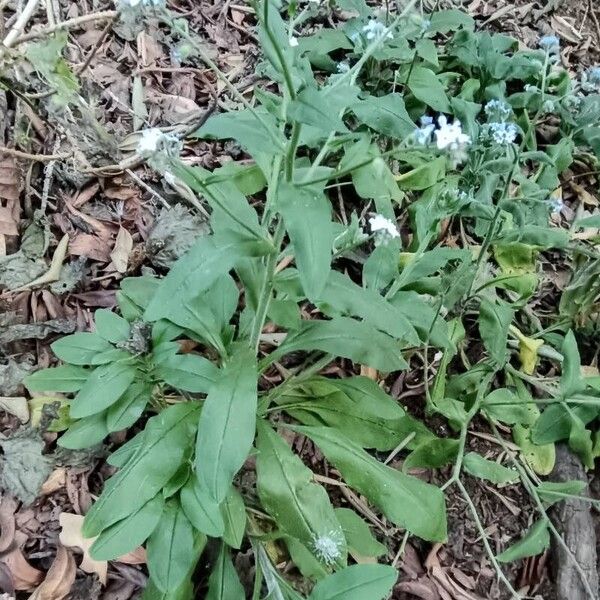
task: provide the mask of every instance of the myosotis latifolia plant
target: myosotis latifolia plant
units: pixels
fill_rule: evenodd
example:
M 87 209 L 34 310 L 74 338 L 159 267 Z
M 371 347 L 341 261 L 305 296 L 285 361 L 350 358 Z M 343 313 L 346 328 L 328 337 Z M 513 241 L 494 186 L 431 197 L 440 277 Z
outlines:
M 144 598 L 192 598 L 194 566 L 206 548 L 213 566 L 207 598 L 245 598 L 230 557 L 230 548 L 253 548 L 256 571 L 253 598 L 304 598 L 273 565 L 287 555 L 307 579 L 317 583 L 308 598 L 386 598 L 397 577 L 392 565 L 347 565 L 349 556 L 380 557 L 388 553 L 356 511 L 333 507 L 327 492 L 281 434 L 297 434 L 313 442 L 349 487 L 361 494 L 394 526 L 429 541 L 446 540 L 445 489 L 456 484 L 472 512 L 493 565 L 513 596 L 517 596 L 498 564 L 542 551 L 554 530 L 544 511 L 550 504 L 580 491 L 579 483 L 547 484 L 538 478 L 553 469 L 555 441 L 565 440 L 589 467 L 598 453 L 598 440 L 586 426 L 599 415 L 599 378 L 583 378 L 571 322 L 593 312 L 595 297 L 581 280 L 589 295 L 576 314 L 571 305 L 544 326 L 528 304 L 539 287 L 542 251 L 567 251 L 592 265 L 599 260 L 571 240 L 569 231 L 553 226 L 551 216 L 561 209 L 558 177 L 578 155 L 591 161 L 600 150 L 598 74 L 592 69 L 573 82 L 559 66 L 559 40 L 543 37 L 538 49 L 518 51 L 512 37 L 475 32 L 472 18 L 454 9 L 416 16 L 411 2 L 399 14 L 376 13 L 360 0 L 334 3 L 354 15 L 337 27 L 302 36 L 302 24 L 332 7 L 261 2 L 254 5 L 264 59 L 257 70 L 276 85 L 258 87 L 250 104 L 205 55 L 186 25 L 157 3 L 124 3 L 123 16 L 131 22 L 150 14 L 169 26 L 179 60 L 201 60 L 211 66 L 243 108 L 211 117 L 193 136 L 206 139 L 234 139 L 254 160 L 209 171 L 181 160 L 182 141 L 157 129 L 143 130 L 137 150 L 170 184 L 187 186 L 210 207 L 210 228 L 162 279 L 148 275 L 125 279 L 117 296 L 120 314 L 98 309 L 95 333 L 77 333 L 53 343 L 53 351 L 65 365 L 35 373 L 26 380 L 30 390 L 72 393 L 69 426 L 58 442 L 68 448 L 86 448 L 150 415 L 143 429 L 108 458 L 117 471 L 85 518 L 84 535 L 96 538 L 91 553 L 100 560 L 118 557 L 146 542 L 150 582 Z M 519 542 L 496 557 L 461 478 L 464 472 L 501 486 L 521 479 L 539 507 L 539 518 Z M 419 356 L 423 365 L 426 412 L 444 415 L 455 435 L 440 439 L 368 377 L 338 379 L 318 374 L 339 357 L 382 374 L 403 370 Z M 508 468 L 465 449 L 468 429 L 476 415 L 510 428 L 521 453 Z M 436 468 L 453 463 L 452 477 L 441 489 L 405 473 L 412 467 Z M 537 376 L 540 359 L 561 364 L 561 379 Z M 536 128 L 543 121 L 552 125 L 546 143 L 538 148 Z M 276 365 L 283 381 L 274 387 L 261 376 Z M 400 472 L 384 459 L 409 450 Z M 572 228 L 598 226 L 597 215 L 580 219 Z M 195 341 L 197 351 L 183 352 L 183 339 Z M 451 230 L 462 243 L 444 244 Z M 248 200 L 265 192 L 261 206 Z M 334 214 L 338 196 L 345 208 Z

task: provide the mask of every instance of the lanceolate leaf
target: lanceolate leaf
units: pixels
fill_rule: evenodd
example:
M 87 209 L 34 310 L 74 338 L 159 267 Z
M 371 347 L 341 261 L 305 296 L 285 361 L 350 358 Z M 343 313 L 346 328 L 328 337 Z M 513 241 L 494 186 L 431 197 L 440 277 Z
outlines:
M 295 259 L 304 291 L 309 299 L 316 299 L 323 289 L 329 276 L 333 241 L 333 229 L 331 219 L 331 205 L 322 191 L 313 189 L 309 187 L 297 187 L 287 183 L 281 183 L 278 198 L 278 208 L 282 215 L 288 234 L 293 245 Z
M 177 389 L 198 393 L 207 393 L 218 377 L 218 368 L 205 358 L 194 354 L 176 354 L 168 356 L 158 364 L 155 371 L 155 375 L 161 380 Z
M 264 421 L 258 421 L 257 487 L 262 504 L 276 521 L 279 528 L 305 545 L 318 558 L 325 558 L 318 555 L 316 542 L 323 537 L 330 538 L 334 543 L 335 556 L 330 557 L 332 562 L 345 561 L 346 546 L 343 532 L 324 488 L 313 482 L 313 474 L 291 450 L 286 442 Z
M 450 113 L 451 111 L 450 103 L 443 86 L 436 74 L 431 70 L 421 66 L 413 67 L 412 72 L 408 81 L 408 87 L 417 99 L 423 102 L 437 111 L 441 112 Z
M 250 352 L 240 348 L 223 368 L 221 375 L 209 392 L 203 407 L 198 428 L 196 448 L 196 474 L 201 485 L 218 504 L 225 498 L 234 476 L 246 460 L 254 439 L 255 433 L 257 398 L 257 376 L 256 359 Z
M 395 524 L 405 528 L 412 533 L 429 541 L 444 541 L 446 537 L 446 513 L 443 493 L 440 489 L 411 476 L 399 472 L 377 461 L 356 444 L 331 428 L 317 427 L 293 427 L 293 429 L 306 435 L 317 444 L 326 457 L 341 473 L 345 481 L 352 487 L 363 494 L 387 516 Z
M 220 552 L 213 570 L 209 579 L 209 589 L 207 594 L 205 600 L 245 600 L 246 596 L 230 557 L 226 545 L 222 543 Z
M 493 303 L 486 299 L 481 302 L 479 317 L 479 330 L 484 344 L 490 355 L 498 365 L 502 366 L 506 362 L 507 356 L 507 351 L 506 346 L 507 342 L 508 330 L 514 314 L 513 310 L 506 304 L 498 302 Z
M 59 367 L 44 369 L 34 373 L 25 378 L 24 383 L 27 388 L 30 392 L 49 392 L 53 391 L 62 392 L 74 392 L 79 391 L 93 371 L 82 367 L 69 365 L 59 366 Z
M 364 288 L 354 283 L 348 276 L 338 272 L 332 271 L 325 287 L 315 300 L 324 313 L 332 316 L 336 314 L 357 316 L 381 330 L 408 343 L 416 345 L 420 342 L 416 331 L 404 314 L 375 290 Z
M 371 564 L 364 564 L 350 566 L 343 570 L 328 576 L 327 578 L 317 583 L 307 600 L 383 600 L 387 598 L 398 577 L 398 573 L 395 568 L 387 565 Z
M 124 319 L 110 310 L 104 309 L 100 309 L 95 312 L 95 322 L 98 335 L 110 342 L 126 341 L 129 336 L 130 332 L 130 324 Z
M 405 108 L 403 96 L 397 93 L 392 93 L 382 97 L 370 96 L 356 104 L 352 105 L 351 109 L 359 120 L 377 132 L 399 139 L 403 140 L 414 132 L 416 126 L 411 119 Z
M 503 562 L 511 562 L 518 559 L 530 556 L 534 556 L 543 552 L 549 545 L 550 541 L 550 537 L 546 520 L 542 519 L 533 524 L 526 534 L 521 539 L 497 556 L 498 561 Z
M 178 260 L 168 274 L 162 281 L 156 293 L 150 302 L 145 313 L 145 320 L 152 321 L 166 317 L 187 299 L 208 289 L 219 278 L 228 273 L 239 259 L 245 256 L 248 249 L 246 245 L 238 240 L 232 239 L 226 241 L 217 239 L 213 236 L 206 236 L 200 238 L 196 243 L 182 258 Z
M 103 493 L 88 512 L 84 523 L 83 532 L 86 537 L 92 537 L 99 534 L 103 529 L 132 514 L 157 494 L 179 468 L 182 459 L 188 451 L 194 435 L 199 405 L 192 401 L 171 406 L 149 420 L 144 431 L 141 443 L 134 454 L 120 471 L 107 481 Z
M 141 415 L 148 402 L 152 399 L 152 385 L 144 382 L 133 382 L 119 400 L 108 409 L 106 415 L 106 426 L 110 432 L 123 430 L 134 424 Z
M 149 571 L 152 573 L 153 581 L 159 589 L 165 592 L 177 589 L 186 579 L 198 557 L 198 553 L 195 547 L 195 539 L 194 529 L 176 500 L 171 499 L 166 504 L 157 527 L 149 538 L 147 545 L 147 559 Z
M 394 339 L 382 332 L 377 331 L 365 323 L 347 317 L 337 317 L 329 321 L 319 320 L 304 321 L 299 331 L 288 336 L 282 345 L 271 355 L 273 359 L 298 350 L 319 350 L 348 358 L 358 363 L 367 365 L 385 372 L 389 372 L 406 368 L 407 364 L 402 355 L 399 345 Z
M 136 377 L 137 369 L 131 362 L 116 362 L 101 366 L 94 370 L 76 396 L 71 405 L 70 415 L 74 418 L 80 418 L 92 415 L 102 411 L 116 402 L 125 392 Z
M 164 505 L 162 494 L 157 495 L 128 517 L 117 522 L 106 529 L 99 535 L 90 549 L 92 557 L 97 560 L 111 560 L 134 550 L 144 542 L 156 527 L 161 517 Z
M 54 353 L 60 360 L 76 365 L 87 365 L 92 364 L 92 361 L 96 354 L 113 348 L 106 340 L 97 334 L 86 332 L 80 332 L 62 338 L 54 342 L 51 346 Z
M 188 519 L 197 530 L 202 533 L 212 537 L 219 537 L 223 536 L 225 526 L 219 504 L 208 494 L 206 490 L 202 489 L 196 479 L 191 477 L 182 488 L 180 494 L 180 500 L 182 508 Z

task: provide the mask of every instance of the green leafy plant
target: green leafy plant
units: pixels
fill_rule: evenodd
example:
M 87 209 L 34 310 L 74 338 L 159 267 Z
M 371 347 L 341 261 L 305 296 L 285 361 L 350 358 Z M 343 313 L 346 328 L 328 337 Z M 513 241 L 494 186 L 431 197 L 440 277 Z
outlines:
M 253 160 L 208 171 L 180 160 L 181 140 L 157 130 L 144 130 L 138 150 L 165 179 L 185 185 L 209 207 L 211 233 L 200 238 L 163 278 L 147 276 L 124 279 L 117 297 L 121 316 L 103 309 L 95 313 L 95 333 L 78 333 L 55 342 L 52 350 L 65 365 L 31 374 L 26 383 L 31 391 L 72 393 L 69 427 L 58 442 L 69 449 L 98 444 L 110 433 L 132 427 L 142 418 L 143 428 L 109 457 L 117 470 L 85 518 L 84 535 L 96 538 L 91 553 L 99 559 L 114 558 L 146 542 L 151 580 L 144 598 L 192 598 L 191 575 L 203 550 L 213 554 L 207 598 L 244 598 L 228 549 L 252 546 L 257 570 L 253 598 L 259 599 L 264 585 L 272 598 L 303 598 L 273 565 L 284 550 L 307 579 L 316 581 L 310 600 L 385 598 L 397 579 L 393 567 L 381 565 L 348 565 L 348 556 L 380 556 L 387 552 L 357 513 L 333 506 L 327 490 L 289 443 L 290 436 L 302 436 L 315 445 L 350 488 L 361 494 L 396 527 L 431 542 L 447 539 L 444 489 L 455 484 L 466 498 L 494 567 L 514 595 L 498 563 L 537 553 L 548 544 L 550 524 L 544 509 L 551 501 L 579 492 L 571 487 L 544 488 L 537 478 L 553 468 L 553 443 L 564 438 L 590 467 L 598 449 L 587 426 L 599 415 L 600 385 L 581 375 L 579 352 L 568 320 L 543 327 L 527 305 L 540 288 L 539 257 L 548 250 L 580 252 L 569 232 L 552 224 L 553 193 L 576 152 L 599 152 L 600 94 L 584 91 L 557 64 L 557 39 L 543 39 L 539 50 L 519 50 L 513 38 L 474 31 L 474 20 L 457 10 L 438 10 L 428 17 L 413 14 L 411 3 L 400 14 L 378 15 L 362 1 L 339 0 L 336 5 L 355 14 L 336 28 L 300 37 L 302 23 L 321 9 L 313 2 L 303 9 L 290 2 L 284 22 L 278 3 L 267 0 L 255 5 L 264 60 L 257 70 L 278 85 L 256 89 L 252 105 L 219 72 L 181 21 L 158 7 L 155 12 L 188 47 L 191 58 L 206 61 L 244 108 L 211 117 L 193 136 L 202 139 L 234 139 Z M 537 502 L 541 517 L 523 539 L 496 558 L 461 478 L 464 472 L 501 486 L 520 479 Z M 329 363 L 341 359 L 376 370 L 380 379 L 419 360 L 424 364 L 424 409 L 445 416 L 455 436 L 440 439 L 373 380 L 358 374 L 344 379 L 319 375 Z M 522 454 L 509 468 L 465 449 L 469 425 L 477 415 L 510 427 Z M 441 489 L 387 465 L 380 453 L 396 453 L 408 449 L 403 468 L 454 466 L 450 479 Z M 540 359 L 562 363 L 561 379 L 549 381 L 535 375 Z M 557 124 L 550 142 L 539 146 L 535 129 L 549 114 Z M 334 213 L 335 193 L 343 194 L 347 213 Z M 462 246 L 443 243 L 450 230 L 462 236 Z M 276 368 L 282 381 L 273 387 L 266 376 Z M 359 215 L 372 210 L 368 234 Z M 426 378 L 433 361 L 437 367 L 433 382 Z

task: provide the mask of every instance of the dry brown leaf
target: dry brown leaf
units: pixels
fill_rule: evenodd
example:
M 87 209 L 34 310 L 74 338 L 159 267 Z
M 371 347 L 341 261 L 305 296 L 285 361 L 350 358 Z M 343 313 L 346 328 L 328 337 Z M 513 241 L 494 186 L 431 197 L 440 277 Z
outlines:
M 12 157 L 7 156 L 0 159 L 0 234 L 7 235 L 18 235 L 18 225 L 20 213 L 20 206 L 19 201 L 20 193 L 19 172 L 16 160 Z
M 17 590 L 31 591 L 43 580 L 43 573 L 30 565 L 27 561 L 20 548 L 16 547 L 0 558 L 0 561 L 6 565 L 10 572 L 12 577 L 14 588 Z
M 62 467 L 59 467 L 52 472 L 39 490 L 42 495 L 47 495 L 52 493 L 65 486 L 66 480 L 66 468 Z
M 75 236 L 71 241 L 69 245 L 69 254 L 73 256 L 82 256 L 100 262 L 105 263 L 110 261 L 111 244 L 110 240 L 99 237 L 95 235 L 82 233 Z
M 367 377 L 372 380 L 376 382 L 378 381 L 378 371 L 375 369 L 366 365 L 361 365 L 360 368 L 360 375 L 363 376 Z
M 573 182 L 570 184 L 574 191 L 576 191 L 580 199 L 584 206 L 591 206 L 596 207 L 600 205 L 599 200 L 587 190 L 583 187 Z
M 79 547 L 83 553 L 83 558 L 79 566 L 84 571 L 88 573 L 96 573 L 101 583 L 105 586 L 107 579 L 107 569 L 108 565 L 107 561 L 96 561 L 90 557 L 89 550 L 96 538 L 84 538 L 81 531 L 84 518 L 83 516 L 62 512 L 59 517 L 59 523 L 61 527 L 61 532 L 59 535 L 59 539 L 62 544 L 67 547 Z
M 111 252 L 110 257 L 116 270 L 120 273 L 125 273 L 127 269 L 129 257 L 133 247 L 133 240 L 131 235 L 125 228 L 120 227 L 112 252 Z
M 18 505 L 12 497 L 5 495 L 1 498 L 0 509 L 0 553 L 3 553 L 9 549 L 13 543 L 15 538 L 15 530 L 16 530 L 14 514 Z
M 69 593 L 76 577 L 76 567 L 74 559 L 70 551 L 61 545 L 57 549 L 57 554 L 47 574 L 45 579 L 30 597 L 29 600 L 64 600 Z
M 23 423 L 27 423 L 29 420 L 29 408 L 27 400 L 25 397 L 8 397 L 0 396 L 0 410 L 5 411 L 15 416 Z
M 90 573 L 97 573 L 102 584 L 106 586 L 107 574 L 107 561 L 96 561 L 89 555 L 89 550 L 96 538 L 84 538 L 81 531 L 84 519 L 83 516 L 62 512 L 59 517 L 59 521 L 61 528 L 59 539 L 64 546 L 71 547 L 77 547 L 81 549 L 83 553 L 83 558 L 79 567 L 84 571 Z M 140 547 L 116 559 L 116 561 L 128 564 L 142 564 L 146 562 L 146 552 L 144 548 Z
M 403 581 L 395 588 L 398 590 L 410 594 L 422 600 L 440 600 L 441 597 L 437 591 L 435 584 L 427 578 L 422 578 L 417 581 Z

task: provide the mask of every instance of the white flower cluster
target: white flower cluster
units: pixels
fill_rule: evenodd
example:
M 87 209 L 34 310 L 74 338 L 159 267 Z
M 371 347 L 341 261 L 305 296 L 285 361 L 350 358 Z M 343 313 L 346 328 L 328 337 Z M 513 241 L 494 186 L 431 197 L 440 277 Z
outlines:
M 151 128 L 142 130 L 140 139 L 137 146 L 137 153 L 150 162 L 154 168 L 160 171 L 164 171 L 170 162 L 174 159 L 178 158 L 183 147 L 182 141 L 174 135 L 165 133 L 157 128 Z
M 333 564 L 342 556 L 343 536 L 339 531 L 331 531 L 325 534 L 322 534 L 313 538 L 313 550 L 316 557 L 323 563 L 329 565 Z
M 586 92 L 600 93 L 600 66 L 595 66 L 588 69 L 582 73 L 581 78 L 581 89 Z
M 488 102 L 484 108 L 484 111 L 488 119 L 488 123 L 482 128 L 482 139 L 487 139 L 499 146 L 505 146 L 514 143 L 517 137 L 519 131 L 516 125 L 508 120 L 512 114 L 512 109 L 510 105 L 501 100 L 493 99 Z
M 377 40 L 386 38 L 389 39 L 393 39 L 393 35 L 389 29 L 382 23 L 374 19 L 370 19 L 368 24 L 364 26 L 362 30 L 365 35 L 366 39 L 370 41 L 377 39 Z
M 456 119 L 451 123 L 445 115 L 440 115 L 437 120 L 437 129 L 433 117 L 425 116 L 420 118 L 421 127 L 415 130 L 414 135 L 415 143 L 426 146 L 432 142 L 432 138 L 435 137 L 435 142 L 438 149 L 447 152 L 452 162 L 455 167 L 465 161 L 467 157 L 467 149 L 471 142 L 470 136 L 462 131 L 462 126 L 460 121 Z
M 375 245 L 379 245 L 387 242 L 392 239 L 400 236 L 400 235 L 394 223 L 382 215 L 377 214 L 374 216 L 369 218 L 369 225 L 372 233 L 375 237 Z

